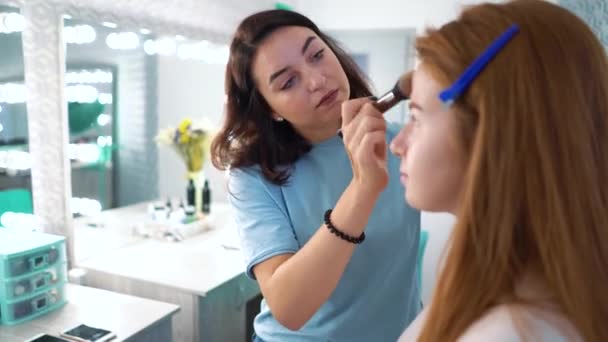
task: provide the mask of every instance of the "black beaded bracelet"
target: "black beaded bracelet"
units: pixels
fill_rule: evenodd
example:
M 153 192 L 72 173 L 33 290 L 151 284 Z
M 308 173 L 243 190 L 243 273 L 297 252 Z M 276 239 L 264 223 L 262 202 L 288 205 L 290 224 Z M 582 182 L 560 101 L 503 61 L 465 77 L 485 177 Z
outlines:
M 344 240 L 354 244 L 361 244 L 365 239 L 365 231 L 358 237 L 351 236 L 341 231 L 335 227 L 331 221 L 330 216 L 332 212 L 332 209 L 328 209 L 324 215 L 324 220 L 325 224 L 330 231 L 335 235 Z

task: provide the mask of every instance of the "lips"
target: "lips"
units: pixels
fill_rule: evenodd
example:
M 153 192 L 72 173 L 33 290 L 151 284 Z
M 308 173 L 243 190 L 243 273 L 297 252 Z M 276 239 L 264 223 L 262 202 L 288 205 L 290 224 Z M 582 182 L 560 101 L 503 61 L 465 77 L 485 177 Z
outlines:
M 400 172 L 400 180 L 403 185 L 405 185 L 407 182 L 408 178 L 408 174 L 405 172 Z
M 323 96 L 317 105 L 316 108 L 318 108 L 324 105 L 331 103 L 336 97 L 338 93 L 338 89 L 335 89 L 328 92 L 328 93 Z

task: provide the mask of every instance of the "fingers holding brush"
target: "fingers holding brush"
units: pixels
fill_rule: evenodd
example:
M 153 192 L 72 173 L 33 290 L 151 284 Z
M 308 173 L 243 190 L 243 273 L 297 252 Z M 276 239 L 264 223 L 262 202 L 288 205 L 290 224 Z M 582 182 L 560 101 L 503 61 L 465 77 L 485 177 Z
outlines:
M 350 159 L 353 171 L 353 177 L 356 182 L 360 184 L 368 191 L 379 193 L 386 186 L 388 179 L 388 173 L 386 168 L 387 154 L 386 131 L 386 122 L 381 114 L 372 104 L 371 99 L 357 99 L 348 101 L 342 104 L 342 118 L 343 116 L 342 128 L 344 144 Z
M 409 99 L 412 89 L 413 69 L 401 76 L 395 85 L 391 90 L 380 97 L 371 96 L 367 98 L 380 113 L 383 113 L 393 107 L 401 101 Z M 344 136 L 341 128 L 337 133 L 340 137 Z M 356 103 L 360 104 L 367 99 L 358 99 Z M 343 114 L 344 112 L 344 106 L 343 108 Z M 352 104 L 348 106 L 355 105 Z
M 412 88 L 412 81 L 413 71 L 409 71 L 400 77 L 393 89 L 376 100 L 371 98 L 350 100 L 343 103 L 342 108 L 342 126 L 338 134 L 344 139 L 344 143 L 352 165 L 354 180 L 370 191 L 381 191 L 388 183 L 387 158 L 386 122 L 382 114 L 401 101 L 409 98 Z

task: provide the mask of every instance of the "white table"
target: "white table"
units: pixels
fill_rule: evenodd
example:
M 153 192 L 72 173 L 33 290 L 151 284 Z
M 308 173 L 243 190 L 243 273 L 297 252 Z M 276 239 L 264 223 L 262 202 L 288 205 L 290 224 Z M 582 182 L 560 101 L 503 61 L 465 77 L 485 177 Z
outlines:
M 179 307 L 175 305 L 156 301 L 73 284 L 66 284 L 66 294 L 67 304 L 58 310 L 25 323 L 13 326 L 0 326 L 0 342 L 21 342 L 28 338 L 41 333 L 45 333 L 57 336 L 60 331 L 81 324 L 85 324 L 114 332 L 117 337 L 114 341 L 143 342 L 163 342 L 171 340 L 172 332 L 172 316 L 179 311 Z
M 259 295 L 257 284 L 246 277 L 244 273 L 245 266 L 241 252 L 233 248 L 237 243 L 236 232 L 228 204 L 213 204 L 212 211 L 214 225 L 211 230 L 179 242 L 170 242 L 132 236 L 133 225 L 145 219 L 147 203 L 133 206 L 110 210 L 103 213 L 104 228 L 90 228 L 82 221 L 75 221 L 75 240 L 76 266 L 87 270 L 87 285 L 176 304 L 180 306 L 181 312 L 174 317 L 174 341 L 243 341 L 247 339 L 245 308 L 248 301 Z

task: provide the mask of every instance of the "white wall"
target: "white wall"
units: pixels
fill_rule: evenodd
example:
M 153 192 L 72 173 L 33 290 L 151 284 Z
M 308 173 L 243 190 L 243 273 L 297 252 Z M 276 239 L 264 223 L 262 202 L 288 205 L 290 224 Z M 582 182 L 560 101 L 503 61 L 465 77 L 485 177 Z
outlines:
M 218 129 L 222 119 L 224 104 L 224 79 L 225 65 L 213 65 L 191 60 L 182 60 L 175 57 L 164 57 L 160 56 L 158 62 L 158 123 L 159 129 L 165 128 L 170 125 L 175 127 L 183 119 L 188 117 L 193 120 L 206 119 Z M 158 157 L 159 185 L 159 194 L 163 199 L 168 196 L 177 197 L 185 197 L 187 181 L 185 177 L 186 171 L 184 164 L 177 154 L 166 146 L 159 146 Z M 226 201 L 223 173 L 212 167 L 208 159 L 204 167 L 205 176 L 209 179 L 212 192 L 212 200 Z
M 499 0 L 377 0 L 372 2 L 360 0 L 297 0 L 295 9 L 308 16 L 322 28 L 328 30 L 394 29 L 415 28 L 419 31 L 428 25 L 437 26 L 455 18 L 464 6 L 484 2 L 503 2 Z M 556 4 L 558 0 L 547 0 Z
M 297 10 L 313 19 L 320 27 L 331 30 L 372 29 L 394 29 L 413 28 L 420 29 L 428 25 L 440 25 L 456 16 L 463 5 L 484 2 L 500 2 L 500 0 L 489 0 L 485 1 L 475 0 L 412 0 L 408 1 L 400 0 L 378 0 L 374 1 L 338 0 L 327 1 L 321 0 L 299 0 Z
M 411 29 L 393 29 L 389 30 L 344 30 L 328 31 L 328 33 L 340 43 L 349 53 L 358 54 L 363 54 L 368 56 L 369 69 L 366 73 L 372 82 L 375 89 L 374 94 L 379 96 L 392 88 L 395 84 L 399 76 L 405 71 L 413 67 L 414 57 L 412 46 L 412 42 L 415 32 Z M 405 104 L 402 103 L 385 114 L 389 121 L 399 122 L 403 122 L 406 113 Z
M 429 233 L 426 251 L 423 259 L 422 276 L 422 282 L 423 286 L 421 294 L 424 303 L 428 303 L 430 299 L 436 283 L 440 261 L 443 256 L 448 239 L 456 218 L 452 215 L 444 213 L 435 213 L 423 212 L 421 219 L 421 228 Z

